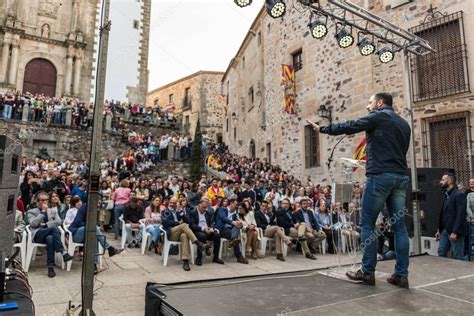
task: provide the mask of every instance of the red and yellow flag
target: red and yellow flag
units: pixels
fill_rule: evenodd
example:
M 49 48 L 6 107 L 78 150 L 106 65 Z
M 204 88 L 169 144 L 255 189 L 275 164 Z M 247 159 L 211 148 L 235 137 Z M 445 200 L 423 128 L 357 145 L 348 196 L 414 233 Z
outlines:
M 282 64 L 282 79 L 281 84 L 284 90 L 284 105 L 283 109 L 286 113 L 291 114 L 296 114 L 296 90 L 295 73 L 293 65 L 288 65 Z
M 366 137 L 364 137 L 361 141 L 357 147 L 354 152 L 353 159 L 357 160 L 361 160 L 366 161 Z M 354 167 L 353 166 L 353 171 L 354 171 L 358 168 Z

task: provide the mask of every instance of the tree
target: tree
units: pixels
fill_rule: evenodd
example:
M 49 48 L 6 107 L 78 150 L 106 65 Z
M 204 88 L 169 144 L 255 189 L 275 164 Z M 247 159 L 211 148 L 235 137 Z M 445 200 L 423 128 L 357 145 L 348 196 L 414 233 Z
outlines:
M 203 172 L 203 163 L 202 140 L 202 134 L 200 124 L 200 120 L 198 119 L 196 126 L 194 138 L 192 145 L 191 151 L 191 155 L 190 176 L 192 181 L 199 181 Z

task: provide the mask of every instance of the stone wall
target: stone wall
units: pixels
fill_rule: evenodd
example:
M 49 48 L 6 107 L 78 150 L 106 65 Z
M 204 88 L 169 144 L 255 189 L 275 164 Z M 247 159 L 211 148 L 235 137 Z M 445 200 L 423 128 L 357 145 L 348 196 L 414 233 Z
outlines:
M 326 163 L 339 137 L 320 135 L 320 167 L 305 169 L 305 150 L 304 131 L 306 120 L 319 121 L 324 125 L 329 122 L 318 117 L 318 110 L 321 104 L 333 106 L 333 121 L 356 119 L 366 114 L 365 107 L 370 96 L 377 92 L 385 91 L 392 93 L 397 111 L 407 118 L 408 110 L 405 94 L 403 61 L 401 53 L 397 53 L 394 62 L 382 65 L 375 54 L 370 57 L 361 56 L 356 46 L 345 49 L 338 47 L 334 35 L 334 29 L 330 28 L 328 35 L 322 40 L 313 39 L 309 33 L 307 17 L 290 8 L 283 19 L 271 19 L 262 8 L 235 58 L 231 61 L 223 80 L 224 87 L 228 87 L 229 108 L 224 127 L 224 140 L 235 153 L 250 156 L 250 141 L 255 141 L 256 157 L 271 158 L 272 163 L 280 166 L 303 180 L 310 177 L 314 180 L 325 182 L 355 180 L 364 176 L 360 169 L 354 175 L 337 160 L 342 157 L 351 158 L 354 150 L 364 135 L 358 134 L 347 137 L 337 146 L 331 168 L 327 167 Z M 468 111 L 472 121 L 474 100 L 470 92 L 445 98 L 416 103 L 414 107 L 414 125 L 417 166 L 428 167 L 422 141 L 422 122 L 427 118 L 444 114 Z M 405 29 L 418 25 L 424 18 L 429 7 L 428 1 L 416 1 L 391 9 L 389 0 L 370 1 L 369 10 Z M 297 114 L 290 115 L 283 112 L 283 94 L 281 86 L 281 64 L 292 64 L 292 53 L 302 49 L 303 68 L 296 72 Z M 448 1 L 439 0 L 430 2 L 442 12 L 453 13 L 462 10 L 464 14 L 464 27 L 469 62 L 474 51 L 473 30 L 473 2 L 464 0 Z M 248 88 L 257 83 L 261 80 L 262 105 L 248 108 Z M 470 82 L 474 77 L 470 70 Z M 472 160 L 472 154 L 466 158 Z M 465 150 L 471 153 L 470 147 Z M 355 1 L 361 4 L 365 1 Z M 470 61 L 468 67 L 472 68 Z
M 205 136 L 213 140 L 218 140 L 218 134 L 222 135 L 222 129 L 224 118 L 224 101 L 219 98 L 221 85 L 222 72 L 201 71 L 168 84 L 151 91 L 147 95 L 147 106 L 158 106 L 165 111 L 170 108 L 174 108 L 174 115 L 181 118 L 182 125 L 180 129 L 184 132 L 188 132 L 194 135 L 196 124 L 199 117 L 201 118 L 201 128 Z M 185 89 L 189 89 L 188 99 L 186 103 L 185 96 Z M 173 94 L 173 99 L 170 103 L 169 96 Z

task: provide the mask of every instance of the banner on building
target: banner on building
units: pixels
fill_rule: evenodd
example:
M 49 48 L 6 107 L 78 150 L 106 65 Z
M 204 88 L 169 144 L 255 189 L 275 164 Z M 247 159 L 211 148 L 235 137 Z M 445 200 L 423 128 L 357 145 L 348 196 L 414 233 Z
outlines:
M 284 105 L 283 109 L 285 113 L 292 114 L 296 114 L 296 90 L 295 73 L 293 65 L 288 65 L 282 64 L 282 80 L 281 84 L 283 88 L 284 96 Z
M 366 137 L 363 137 L 363 138 L 359 144 L 356 148 L 354 152 L 353 159 L 362 161 L 366 161 Z M 353 171 L 354 171 L 358 168 L 354 167 L 353 166 Z

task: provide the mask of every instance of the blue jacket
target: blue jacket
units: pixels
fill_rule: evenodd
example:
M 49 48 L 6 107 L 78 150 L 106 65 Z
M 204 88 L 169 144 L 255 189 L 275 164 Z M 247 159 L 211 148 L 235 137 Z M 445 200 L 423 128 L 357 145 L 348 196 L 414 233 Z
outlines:
M 86 222 L 87 210 L 87 204 L 82 204 L 77 213 L 75 217 L 73 222 L 71 223 L 69 227 L 69 231 L 74 235 L 78 228 L 85 226 Z
M 394 112 L 393 108 L 389 106 L 384 106 L 379 110 L 370 112 L 367 116 L 356 120 L 342 122 L 320 127 L 320 132 L 331 135 L 349 134 L 353 134 L 366 131 L 366 174 L 394 173 L 401 174 L 407 174 L 407 166 L 406 155 L 409 147 L 411 130 L 408 124 L 404 119 Z
M 440 234 L 445 228 L 448 234 L 455 233 L 459 236 L 463 236 L 466 232 L 467 220 L 466 221 L 467 213 L 467 202 L 466 195 L 458 190 L 457 187 L 453 187 L 450 191 L 445 192 L 445 196 L 443 202 L 439 222 L 439 228 Z
M 187 219 L 183 213 L 176 213 L 177 220 L 175 221 L 172 210 L 166 209 L 162 211 L 162 227 L 166 232 L 169 239 L 171 235 L 171 228 L 179 225 L 179 221 L 183 219 L 183 222 L 188 222 Z
M 286 235 L 289 235 L 290 231 L 290 230 L 296 223 L 295 219 L 292 214 L 291 210 L 289 210 L 285 211 L 285 210 L 281 208 L 277 210 L 276 215 L 276 221 L 278 225 L 284 229 Z
M 214 227 L 219 230 L 221 231 L 226 225 L 226 224 L 232 226 L 232 222 L 237 220 L 237 213 L 233 213 L 232 219 L 229 219 L 228 215 L 229 213 L 228 208 L 219 208 L 217 211 L 215 218 L 215 223 Z
M 321 230 L 320 224 L 318 222 L 315 216 L 314 215 L 313 211 L 309 210 L 311 211 L 307 212 L 309 220 L 312 226 L 312 229 L 317 231 Z M 293 215 L 294 221 L 296 221 L 298 223 L 306 223 L 305 220 L 304 216 L 303 211 L 304 210 L 300 209 L 295 213 Z

